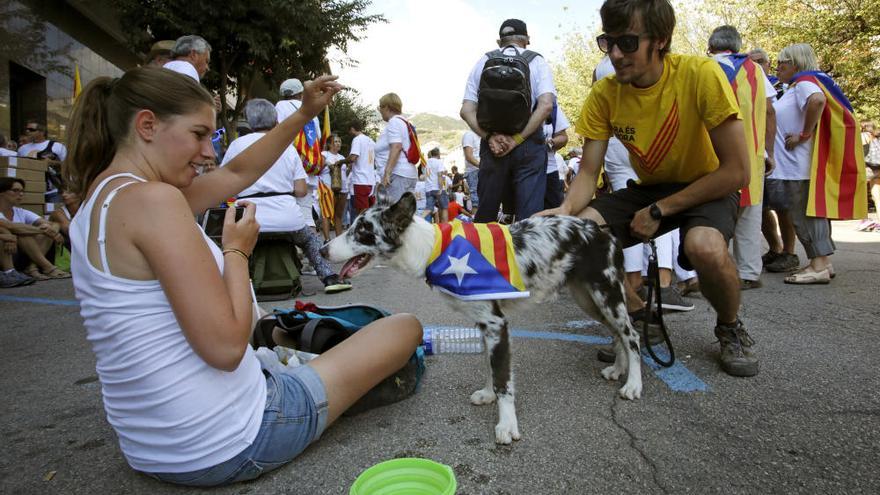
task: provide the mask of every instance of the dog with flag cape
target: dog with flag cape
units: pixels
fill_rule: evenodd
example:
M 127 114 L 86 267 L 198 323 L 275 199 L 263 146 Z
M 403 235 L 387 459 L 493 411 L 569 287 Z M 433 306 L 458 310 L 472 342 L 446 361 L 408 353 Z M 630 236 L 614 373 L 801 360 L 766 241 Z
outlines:
M 425 278 L 458 311 L 472 318 L 483 335 L 490 369 L 486 386 L 470 395 L 471 403 L 478 405 L 498 403 L 499 420 L 495 427 L 495 442 L 506 445 L 520 438 L 514 400 L 514 382 L 511 364 L 510 328 L 506 314 L 512 310 L 552 300 L 567 286 L 576 303 L 590 316 L 607 325 L 614 336 L 616 361 L 600 373 L 608 380 L 617 380 L 626 374 L 626 382 L 618 392 L 625 399 L 639 399 L 642 388 L 638 337 L 630 322 L 624 302 L 622 252 L 611 234 L 591 221 L 569 216 L 545 216 L 529 218 L 506 227 L 494 223 L 482 224 L 454 221 L 449 224 L 432 225 L 416 214 L 416 199 L 411 193 L 405 193 L 396 204 L 373 206 L 362 213 L 348 230 L 324 246 L 320 253 L 331 262 L 345 262 L 339 277 L 352 277 L 367 270 L 376 259 L 413 277 Z

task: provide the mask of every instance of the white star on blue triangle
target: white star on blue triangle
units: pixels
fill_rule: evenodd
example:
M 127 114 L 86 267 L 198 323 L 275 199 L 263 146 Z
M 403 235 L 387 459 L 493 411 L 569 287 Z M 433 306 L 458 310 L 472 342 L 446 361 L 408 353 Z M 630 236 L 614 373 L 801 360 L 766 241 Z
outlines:
M 460 286 L 465 275 L 470 274 L 475 274 L 479 273 L 467 264 L 471 253 L 467 253 L 463 257 L 457 258 L 451 255 L 447 257 L 451 265 L 441 274 L 443 275 L 454 274 L 456 277 Z

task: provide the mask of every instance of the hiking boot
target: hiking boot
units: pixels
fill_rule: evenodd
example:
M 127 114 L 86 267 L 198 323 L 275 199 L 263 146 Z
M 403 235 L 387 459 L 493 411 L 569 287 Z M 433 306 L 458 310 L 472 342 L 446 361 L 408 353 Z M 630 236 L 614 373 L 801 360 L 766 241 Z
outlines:
M 763 284 L 760 279 L 754 280 L 740 279 L 740 290 L 742 291 L 746 290 L 762 288 Z
M 648 326 L 648 342 L 652 345 L 656 345 L 664 342 L 663 335 L 658 322 L 659 318 L 655 311 L 653 312 L 652 319 Z M 640 337 L 640 345 L 645 346 L 643 331 L 645 308 L 629 313 L 631 323 Z M 613 363 L 616 358 L 612 344 L 610 345 L 597 346 L 597 359 L 602 362 Z
M 699 281 L 695 276 L 689 280 L 677 282 L 675 286 L 681 296 L 686 297 L 699 297 L 701 294 L 700 288 Z
M 714 332 L 720 343 L 720 361 L 723 371 L 732 376 L 743 377 L 755 376 L 758 372 L 758 360 L 754 355 L 752 347 L 754 342 L 738 318 L 735 324 L 720 324 L 715 327 Z
M 324 292 L 327 294 L 332 294 L 352 289 L 352 284 L 340 279 L 339 276 L 334 274 L 327 277 L 323 280 L 324 288 Z
M 677 311 L 690 311 L 695 308 L 694 304 L 689 302 L 685 301 L 679 292 L 676 287 L 671 286 L 660 289 L 661 301 L 661 306 L 664 310 Z
M 797 254 L 782 253 L 774 260 L 770 263 L 764 266 L 766 271 L 776 273 L 786 273 L 798 269 L 800 263 Z
M 784 254 L 781 252 L 778 253 L 773 251 L 769 251 L 762 256 L 762 264 L 765 266 L 771 263 Z

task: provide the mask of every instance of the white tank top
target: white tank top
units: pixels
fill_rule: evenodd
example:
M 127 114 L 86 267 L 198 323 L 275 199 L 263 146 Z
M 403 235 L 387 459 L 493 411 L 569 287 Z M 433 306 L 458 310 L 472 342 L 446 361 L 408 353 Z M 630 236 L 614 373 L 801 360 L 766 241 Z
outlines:
M 177 473 L 194 471 L 210 467 L 232 458 L 251 444 L 258 433 L 266 401 L 266 384 L 258 360 L 249 346 L 236 371 L 228 372 L 211 367 L 200 358 L 187 342 L 158 280 L 145 281 L 131 280 L 112 275 L 109 271 L 104 242 L 106 238 L 106 218 L 110 203 L 119 190 L 142 179 L 130 174 L 119 174 L 104 179 L 71 222 L 70 232 L 72 248 L 71 265 L 76 296 L 80 303 L 87 335 L 97 359 L 96 370 L 101 382 L 104 405 L 108 420 L 118 435 L 121 449 L 131 466 L 139 471 Z M 88 259 L 88 244 L 91 216 L 96 198 L 109 181 L 121 177 L 134 179 L 113 189 L 104 200 L 99 217 L 97 237 L 102 269 L 95 268 Z M 205 236 L 221 272 L 223 268 L 222 252 Z

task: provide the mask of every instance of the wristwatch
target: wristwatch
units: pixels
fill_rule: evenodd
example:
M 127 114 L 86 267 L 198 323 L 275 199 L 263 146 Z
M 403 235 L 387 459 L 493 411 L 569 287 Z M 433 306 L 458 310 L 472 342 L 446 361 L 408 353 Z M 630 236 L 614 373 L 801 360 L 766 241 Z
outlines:
M 661 220 L 663 216 L 662 212 L 656 203 L 654 203 L 650 205 L 649 209 L 649 213 L 652 219 L 657 220 Z

